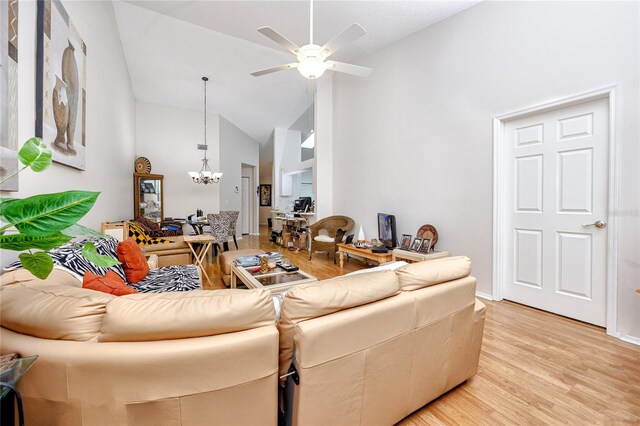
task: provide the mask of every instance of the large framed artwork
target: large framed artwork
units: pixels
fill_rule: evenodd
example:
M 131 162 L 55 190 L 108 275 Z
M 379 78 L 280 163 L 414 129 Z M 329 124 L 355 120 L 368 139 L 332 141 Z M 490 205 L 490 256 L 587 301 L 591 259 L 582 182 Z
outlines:
M 36 134 L 51 148 L 54 161 L 82 170 L 85 170 L 86 142 L 86 45 L 71 20 L 60 0 L 38 0 L 37 8 L 36 89 Z
M 260 206 L 271 206 L 272 204 L 271 197 L 272 199 L 271 192 L 271 185 L 269 184 L 261 184 L 260 187 Z
M 18 0 L 1 0 L 0 5 L 0 141 L 0 181 L 13 175 L 17 175 L 0 185 L 0 191 L 18 191 L 18 157 L 17 153 L 19 149 L 18 142 L 18 57 Z

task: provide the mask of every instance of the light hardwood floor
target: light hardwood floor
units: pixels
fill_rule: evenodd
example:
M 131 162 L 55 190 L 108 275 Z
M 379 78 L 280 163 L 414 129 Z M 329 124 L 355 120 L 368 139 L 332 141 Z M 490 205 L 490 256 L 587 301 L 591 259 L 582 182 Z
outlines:
M 603 329 L 507 301 L 495 302 L 483 300 L 488 308 L 479 368 L 476 376 L 404 419 L 400 424 L 405 426 L 422 425 L 585 425 L 640 424 L 640 347 L 607 336 Z M 326 279 L 366 267 L 363 263 L 352 259 L 341 269 L 324 254 L 315 254 L 310 262 L 307 252 L 291 252 L 269 243 L 266 228 L 261 227 L 261 236 L 248 236 L 238 241 L 240 248 L 258 248 L 268 251 L 282 250 L 296 265 L 320 279 Z M 223 288 L 218 266 L 209 264 L 207 268 L 214 281 L 212 288 Z

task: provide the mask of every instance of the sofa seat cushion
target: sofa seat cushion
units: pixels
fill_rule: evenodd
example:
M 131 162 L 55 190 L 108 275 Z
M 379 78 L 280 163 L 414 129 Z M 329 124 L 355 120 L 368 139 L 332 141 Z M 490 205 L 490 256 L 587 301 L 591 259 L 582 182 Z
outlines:
M 46 339 L 84 341 L 95 339 L 99 335 L 103 317 L 108 303 L 117 297 L 110 294 L 80 288 L 75 277 L 63 270 L 54 269 L 45 281 L 38 279 L 23 268 L 2 275 L 2 284 L 0 296 L 0 309 L 2 313 L 0 320 L 2 327 L 18 333 Z
M 265 253 L 264 251 L 257 249 L 244 249 L 242 250 L 238 250 L 222 252 L 220 255 L 220 268 L 223 275 L 231 275 L 231 263 L 239 257 L 247 256 L 251 256 Z
M 275 313 L 270 291 L 264 289 L 242 290 L 204 290 L 184 293 L 139 294 L 114 298 L 108 306 L 99 340 L 103 342 L 148 341 L 201 337 L 234 332 L 271 325 L 275 324 Z
M 350 276 L 345 276 L 308 284 L 304 284 L 291 288 L 286 294 L 282 304 L 279 327 L 280 335 L 280 374 L 286 374 L 292 359 L 294 343 L 293 339 L 296 325 L 306 320 L 334 313 L 343 310 L 370 303 L 396 295 L 399 291 L 398 279 L 393 271 L 382 271 L 374 274 L 365 274 Z
M 454 257 L 447 257 L 410 264 L 395 271 L 398 277 L 401 291 L 413 291 L 425 287 L 469 276 L 471 272 L 471 262 L 469 258 L 465 256 L 458 256 Z
M 201 289 L 201 281 L 199 271 L 195 265 L 175 265 L 171 266 L 161 267 L 150 271 L 144 279 L 136 283 L 131 285 L 132 288 L 141 293 L 183 292 Z

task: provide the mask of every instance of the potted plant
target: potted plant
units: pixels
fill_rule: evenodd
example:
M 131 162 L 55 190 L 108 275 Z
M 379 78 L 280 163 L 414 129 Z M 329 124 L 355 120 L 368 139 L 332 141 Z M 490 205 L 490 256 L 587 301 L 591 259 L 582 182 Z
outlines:
M 0 249 L 23 252 L 18 255 L 23 267 L 40 279 L 46 279 L 54 267 L 52 258 L 46 251 L 60 246 L 69 242 L 76 237 L 89 235 L 102 237 L 101 234 L 76 223 L 91 210 L 100 192 L 73 191 L 36 195 L 22 199 L 0 198 Z M 52 153 L 40 138 L 32 138 L 25 143 L 18 153 L 18 157 L 23 166 L 16 172 L 0 181 L 1 184 L 28 168 L 35 172 L 42 172 L 52 164 Z M 99 266 L 109 267 L 120 263 L 117 259 L 99 254 L 94 244 L 88 241 L 82 248 L 82 254 L 86 259 Z

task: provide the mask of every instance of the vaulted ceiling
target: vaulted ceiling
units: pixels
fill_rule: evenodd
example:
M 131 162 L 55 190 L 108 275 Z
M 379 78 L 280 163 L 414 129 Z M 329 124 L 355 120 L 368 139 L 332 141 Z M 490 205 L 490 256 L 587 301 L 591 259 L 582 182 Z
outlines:
M 208 76 L 208 110 L 220 113 L 259 142 L 266 142 L 273 127 L 288 127 L 304 112 L 313 98 L 313 87 L 295 69 L 257 78 L 251 76 L 249 72 L 295 61 L 294 57 L 257 32 L 258 27 L 270 26 L 300 46 L 309 42 L 309 3 L 305 1 L 145 1 L 113 1 L 114 9 L 135 96 L 138 101 L 201 111 L 203 103 L 201 76 Z M 354 22 L 361 24 L 367 31 L 366 35 L 331 58 L 358 64 L 358 58 L 368 55 L 432 24 L 472 6 L 476 1 L 327 1 L 314 1 L 314 42 L 320 46 Z

